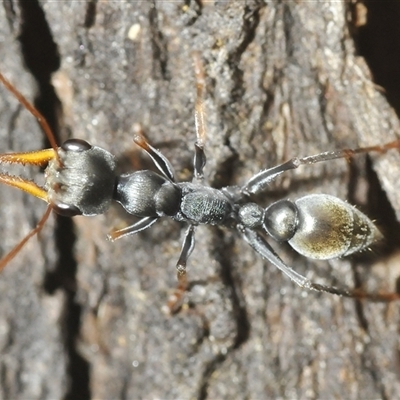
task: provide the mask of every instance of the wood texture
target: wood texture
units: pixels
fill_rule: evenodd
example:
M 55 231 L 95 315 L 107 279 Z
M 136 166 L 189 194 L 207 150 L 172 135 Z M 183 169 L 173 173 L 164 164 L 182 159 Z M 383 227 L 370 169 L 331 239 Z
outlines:
M 175 267 L 185 227 L 165 219 L 141 234 L 111 244 L 104 239 L 111 228 L 132 222 L 117 206 L 101 217 L 51 220 L 39 238 L 32 240 L 0 276 L 0 397 L 40 399 L 69 398 L 123 399 L 328 398 L 397 398 L 399 391 L 399 305 L 362 302 L 301 290 L 269 264 L 260 259 L 234 232 L 212 227 L 199 227 L 196 232 L 196 247 L 188 266 L 191 287 L 184 310 L 170 317 L 164 309 L 176 285 Z M 357 53 L 356 45 L 365 27 L 356 27 L 355 4 L 335 1 L 306 2 L 256 1 L 226 2 L 186 1 L 109 2 L 45 1 L 14 2 L 6 0 L 0 8 L 0 68 L 19 89 L 39 105 L 53 125 L 60 142 L 69 137 L 83 138 L 118 155 L 121 170 L 146 168 L 149 163 L 132 143 L 132 125 L 141 122 L 150 141 L 170 159 L 180 180 L 190 180 L 194 138 L 194 106 L 196 89 L 191 55 L 194 50 L 202 53 L 207 75 L 207 180 L 215 187 L 244 183 L 252 174 L 296 156 L 304 156 L 335 149 L 385 143 L 399 137 L 399 122 L 382 89 L 374 83 L 365 60 Z M 352 202 L 376 219 L 387 239 L 384 245 L 356 257 L 325 262 L 305 259 L 284 245 L 274 244 L 286 262 L 300 272 L 328 284 L 366 287 L 371 291 L 394 291 L 399 272 L 400 156 L 397 150 L 387 154 L 356 158 L 350 165 L 343 160 L 302 168 L 278 180 L 258 202 L 267 205 L 281 197 L 295 198 L 306 193 L 329 193 Z M 36 122 L 7 91 L 0 87 L 0 152 L 38 149 L 46 145 Z M 1 246 L 4 255 L 37 222 L 46 207 L 38 201 L 5 186 L 0 192 Z M 40 171 L 30 175 L 43 180 Z M 27 168 L 17 172 L 30 176 Z

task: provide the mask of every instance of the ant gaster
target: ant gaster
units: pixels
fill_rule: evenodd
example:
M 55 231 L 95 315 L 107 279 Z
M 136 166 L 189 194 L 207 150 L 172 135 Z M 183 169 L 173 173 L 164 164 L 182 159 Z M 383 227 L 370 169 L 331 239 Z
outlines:
M 58 214 L 69 216 L 81 215 L 88 216 L 101 214 L 107 211 L 114 200 L 120 203 L 128 213 L 140 218 L 134 225 L 109 233 L 109 239 L 113 240 L 145 230 L 151 226 L 160 218 L 166 216 L 189 224 L 187 229 L 177 267 L 181 292 L 186 288 L 186 264 L 194 246 L 195 229 L 199 224 L 221 225 L 236 230 L 255 251 L 278 268 L 301 287 L 349 297 L 368 298 L 387 301 L 399 298 L 397 293 L 367 294 L 354 290 L 337 288 L 314 283 L 285 264 L 261 234 L 266 233 L 278 242 L 287 242 L 299 253 L 307 257 L 317 259 L 329 259 L 348 255 L 365 249 L 382 237 L 376 226 L 366 215 L 347 203 L 333 196 L 324 194 L 314 194 L 302 197 L 295 201 L 280 200 L 265 208 L 249 200 L 251 196 L 265 190 L 271 182 L 284 172 L 295 169 L 302 165 L 342 158 L 348 159 L 356 154 L 372 152 L 383 153 L 391 149 L 400 148 L 400 140 L 383 145 L 321 153 L 313 156 L 292 159 L 280 165 L 260 171 L 241 187 L 227 187 L 216 189 L 203 184 L 203 169 L 206 163 L 204 148 L 206 133 L 203 105 L 205 86 L 205 75 L 200 57 L 197 53 L 194 58 L 197 87 L 197 97 L 195 109 L 196 135 L 194 165 L 194 177 L 192 182 L 176 182 L 171 164 L 163 154 L 151 146 L 137 128 L 134 140 L 151 158 L 160 173 L 142 170 L 122 175 L 117 175 L 115 157 L 110 152 L 79 139 L 70 139 L 57 148 L 53 135 L 44 118 L 1 73 L 0 80 L 41 123 L 54 148 L 35 152 L 6 154 L 0 155 L 0 163 L 47 165 L 44 188 L 17 176 L 0 173 L 0 182 L 23 190 L 49 203 L 48 210 L 36 228 L 25 237 L 0 263 L 0 271 L 16 255 L 29 238 L 42 228 L 52 208 Z

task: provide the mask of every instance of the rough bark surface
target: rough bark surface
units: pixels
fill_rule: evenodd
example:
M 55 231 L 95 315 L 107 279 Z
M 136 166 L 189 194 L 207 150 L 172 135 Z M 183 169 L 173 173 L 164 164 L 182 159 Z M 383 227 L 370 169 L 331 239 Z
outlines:
M 0 276 L 0 398 L 42 399 L 69 398 L 123 399 L 320 398 L 397 398 L 399 391 L 399 302 L 388 304 L 356 301 L 302 290 L 268 263 L 263 261 L 234 233 L 220 228 L 200 226 L 196 232 L 196 247 L 188 266 L 191 288 L 181 313 L 170 316 L 164 310 L 176 284 L 175 267 L 185 227 L 165 219 L 141 234 L 112 243 L 104 239 L 111 228 L 133 222 L 117 205 L 104 216 L 51 219 L 39 237 L 31 240 Z M 28 98 L 33 99 L 51 123 L 60 143 L 71 136 L 85 139 L 118 155 L 122 170 L 148 167 L 148 162 L 132 143 L 132 125 L 141 122 L 150 141 L 170 159 L 180 180 L 191 180 L 194 122 L 195 81 L 191 55 L 194 50 L 202 53 L 207 75 L 207 180 L 214 187 L 244 183 L 252 174 L 296 156 L 312 155 L 323 151 L 385 143 L 399 137 L 399 121 L 383 90 L 375 84 L 365 60 L 358 51 L 381 46 L 373 30 L 380 10 L 371 7 L 366 26 L 361 26 L 363 6 L 339 1 L 302 2 L 262 1 L 219 2 L 183 1 L 110 2 L 96 1 L 4 1 L 0 8 L 0 69 Z M 400 199 L 400 152 L 356 158 L 349 164 L 341 160 L 300 168 L 280 179 L 257 201 L 265 205 L 283 197 L 295 198 L 307 193 L 328 193 L 350 201 L 376 219 L 386 237 L 384 245 L 353 258 L 324 261 L 306 260 L 285 245 L 273 244 L 285 261 L 299 272 L 325 284 L 360 286 L 371 291 L 394 291 L 400 271 L 399 235 Z M 47 144 L 33 117 L 4 88 L 0 87 L 0 152 L 38 149 Z M 4 187 L 0 190 L 1 248 L 5 255 L 41 217 L 46 205 L 13 189 Z M 400 97 L 395 85 L 389 78 L 384 83 L 390 98 Z M 41 181 L 40 171 L 16 171 Z M 381 71 L 377 62 L 375 76 Z

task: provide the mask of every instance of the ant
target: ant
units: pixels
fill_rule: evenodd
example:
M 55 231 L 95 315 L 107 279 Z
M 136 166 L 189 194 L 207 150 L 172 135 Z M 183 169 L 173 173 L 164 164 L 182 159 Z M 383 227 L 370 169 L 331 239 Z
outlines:
M 0 182 L 23 190 L 47 202 L 49 206 L 41 221 L 0 263 L 0 272 L 31 237 L 41 230 L 52 210 L 64 216 L 84 215 L 89 216 L 105 213 L 114 201 L 120 203 L 127 212 L 139 218 L 138 222 L 123 229 L 113 231 L 107 236 L 112 241 L 148 229 L 162 217 L 168 217 L 189 224 L 176 267 L 179 282 L 176 303 L 187 288 L 186 265 L 195 244 L 195 230 L 198 225 L 205 224 L 222 226 L 236 230 L 257 253 L 277 267 L 300 287 L 347 297 L 364 298 L 380 301 L 388 301 L 399 299 L 400 295 L 396 293 L 370 294 L 354 289 L 337 288 L 316 283 L 303 276 L 287 265 L 264 238 L 265 233 L 278 242 L 287 242 L 299 253 L 307 257 L 317 259 L 330 259 L 349 255 L 366 249 L 383 237 L 378 229 L 368 217 L 351 205 L 331 195 L 321 194 L 308 195 L 295 200 L 280 200 L 265 208 L 251 201 L 251 197 L 265 190 L 272 181 L 282 174 L 303 165 L 343 158 L 348 160 L 356 154 L 375 152 L 384 153 L 391 149 L 400 149 L 400 140 L 381 145 L 327 152 L 301 158 L 296 157 L 284 163 L 257 173 L 242 186 L 231 186 L 218 189 L 205 185 L 203 172 L 206 162 L 205 150 L 206 128 L 204 107 L 205 87 L 205 72 L 200 57 L 196 52 L 194 58 L 197 93 L 195 109 L 196 137 L 194 163 L 194 176 L 192 182 L 176 182 L 173 168 L 167 158 L 147 141 L 137 125 L 133 141 L 149 155 L 159 172 L 141 170 L 121 175 L 116 174 L 115 156 L 106 150 L 79 139 L 69 139 L 58 147 L 46 120 L 22 94 L 0 73 L 0 81 L 40 122 L 53 148 L 34 152 L 6 154 L 0 155 L 0 163 L 27 164 L 45 166 L 45 187 L 40 187 L 35 183 L 16 176 L 0 173 Z

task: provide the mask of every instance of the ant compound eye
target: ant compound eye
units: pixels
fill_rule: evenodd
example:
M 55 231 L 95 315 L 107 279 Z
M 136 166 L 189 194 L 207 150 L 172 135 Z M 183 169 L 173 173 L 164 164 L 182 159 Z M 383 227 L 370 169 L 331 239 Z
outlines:
M 78 207 L 60 202 L 52 203 L 52 207 L 54 211 L 58 214 L 62 216 L 69 217 L 77 216 L 78 215 L 82 215 L 82 213 L 79 209 Z
M 77 152 L 81 152 L 86 151 L 91 149 L 92 147 L 89 143 L 83 140 L 79 139 L 69 139 L 64 142 L 61 146 L 61 147 L 64 151 Z
M 287 241 L 291 239 L 296 232 L 298 224 L 298 210 L 295 204 L 288 200 L 282 200 L 273 204 L 266 209 L 265 214 L 264 225 L 267 232 L 277 241 Z

